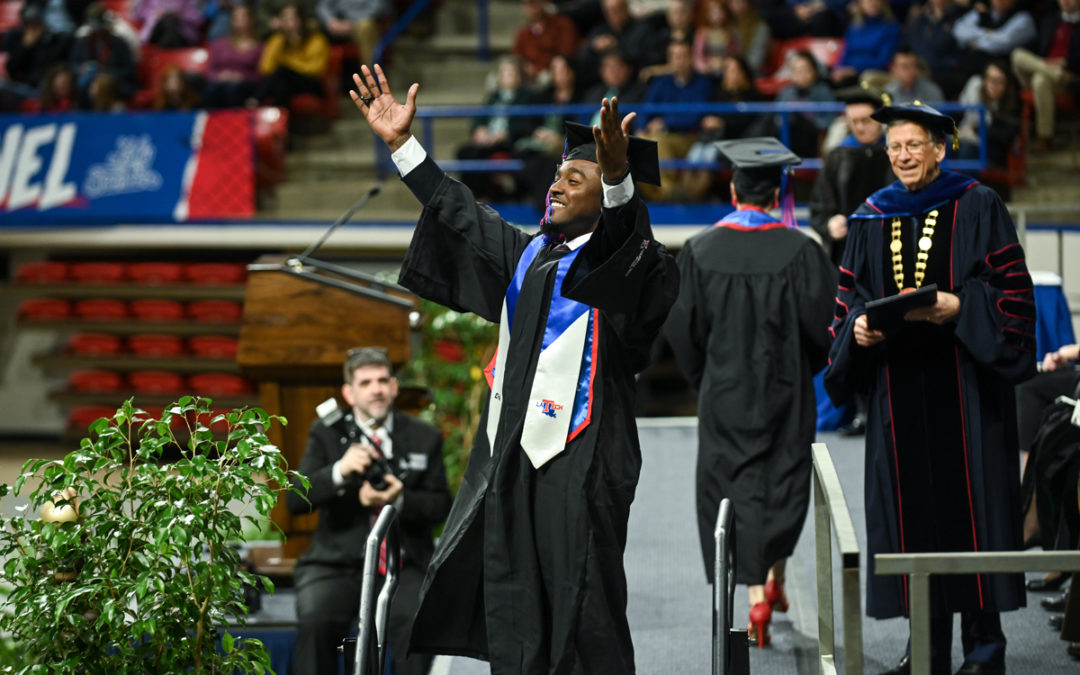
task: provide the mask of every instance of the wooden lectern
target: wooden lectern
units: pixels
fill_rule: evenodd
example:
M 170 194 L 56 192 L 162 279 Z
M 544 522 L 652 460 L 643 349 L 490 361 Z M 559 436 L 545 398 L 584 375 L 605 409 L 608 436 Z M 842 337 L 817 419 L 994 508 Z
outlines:
M 237 357 L 237 361 L 244 373 L 258 381 L 260 405 L 267 413 L 285 416 L 289 426 L 274 425 L 268 437 L 281 449 L 290 469 L 298 469 L 317 404 L 335 395 L 339 398 L 343 377 L 342 368 L 348 349 L 360 346 L 383 346 L 396 367 L 410 359 L 410 314 L 414 309 L 414 297 L 404 289 L 351 269 L 304 257 L 263 256 L 250 266 Z M 307 549 L 318 515 L 291 516 L 281 498 L 272 513 L 273 520 L 287 535 L 283 557 L 294 558 Z

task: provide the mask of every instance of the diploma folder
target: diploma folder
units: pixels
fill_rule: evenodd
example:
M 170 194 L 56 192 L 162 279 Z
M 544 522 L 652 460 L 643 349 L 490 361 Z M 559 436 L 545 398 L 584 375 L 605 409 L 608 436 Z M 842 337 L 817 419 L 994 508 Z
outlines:
M 911 292 L 899 294 L 868 302 L 865 306 L 869 329 L 888 332 L 901 326 L 905 320 L 904 316 L 910 310 L 935 304 L 936 300 L 937 288 L 936 284 L 930 284 Z

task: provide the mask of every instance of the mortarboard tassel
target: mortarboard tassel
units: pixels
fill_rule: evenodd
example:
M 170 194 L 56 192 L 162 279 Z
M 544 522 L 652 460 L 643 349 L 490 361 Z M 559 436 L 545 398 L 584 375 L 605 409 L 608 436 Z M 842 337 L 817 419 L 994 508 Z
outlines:
M 797 221 L 795 214 L 795 205 L 793 191 L 793 177 L 794 169 L 789 166 L 784 168 L 781 179 L 781 193 L 780 197 L 781 209 L 781 221 L 786 227 L 793 228 L 799 227 Z

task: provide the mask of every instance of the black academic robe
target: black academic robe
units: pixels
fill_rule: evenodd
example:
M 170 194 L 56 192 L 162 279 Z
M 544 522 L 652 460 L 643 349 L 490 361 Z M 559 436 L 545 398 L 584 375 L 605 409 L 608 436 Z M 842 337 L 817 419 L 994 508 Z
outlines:
M 634 673 L 633 647 L 625 614 L 627 592 L 622 560 L 629 512 L 642 462 L 633 413 L 634 375 L 646 366 L 650 347 L 677 293 L 677 273 L 672 257 L 652 237 L 647 208 L 637 195 L 620 208 L 604 209 L 599 227 L 573 262 L 562 289 L 565 296 L 599 309 L 598 347 L 591 423 L 550 461 L 535 470 L 520 446 L 522 425 L 552 293 L 558 253 L 545 247 L 526 272 L 517 302 L 506 361 L 498 444 L 492 449 L 486 433 L 487 407 L 482 417 L 464 477 L 425 580 L 411 644 L 416 651 L 462 655 L 490 660 L 492 674 L 589 673 Z M 468 189 L 444 174 L 429 158 L 403 179 L 425 206 L 403 265 L 399 282 L 424 298 L 498 322 L 505 293 L 521 255 L 533 237 L 503 221 L 492 209 L 474 201 Z
M 838 265 L 842 261 L 846 238 L 835 241 L 828 231 L 828 220 L 838 214 L 847 215 L 856 210 L 871 194 L 893 182 L 894 176 L 888 156 L 882 144 L 871 146 L 840 146 L 833 149 L 827 156 L 823 167 L 815 181 L 809 203 L 811 227 L 820 235 L 833 263 Z
M 825 375 L 825 387 L 834 401 L 847 401 L 856 390 L 867 394 L 869 402 L 866 436 L 865 492 L 868 550 L 867 614 L 878 619 L 909 613 L 906 577 L 874 575 L 874 556 L 879 553 L 1020 550 L 1021 522 L 1014 386 L 1035 371 L 1034 305 L 1032 286 L 1016 231 L 1001 199 L 990 189 L 953 172 L 944 172 L 925 189 L 909 193 L 899 181 L 875 193 L 853 214 L 838 286 L 830 364 Z M 852 326 L 868 301 L 897 294 L 890 249 L 893 215 L 899 213 L 905 286 L 914 286 L 915 252 L 928 212 L 938 212 L 924 282 L 960 296 L 960 316 L 942 327 L 928 322 L 907 322 L 870 349 L 856 345 Z M 1025 603 L 1022 574 L 932 577 L 932 600 L 936 612 L 1015 609 Z
M 808 236 L 777 223 L 750 229 L 727 227 L 723 221 L 689 239 L 679 254 L 680 294 L 663 329 L 677 361 L 698 393 L 699 443 L 696 476 L 698 525 L 707 578 L 713 581 L 715 550 L 713 534 L 720 501 L 727 496 L 734 503 L 737 583 L 764 584 L 769 567 L 792 553 L 806 517 L 810 494 L 811 446 L 815 435 L 816 411 L 813 377 L 825 364 L 829 341 L 828 328 L 836 279 L 835 271 L 821 247 Z

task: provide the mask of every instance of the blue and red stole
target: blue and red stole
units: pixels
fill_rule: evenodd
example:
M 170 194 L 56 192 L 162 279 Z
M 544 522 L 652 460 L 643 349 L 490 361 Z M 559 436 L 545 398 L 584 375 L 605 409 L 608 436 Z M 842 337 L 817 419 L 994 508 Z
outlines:
M 539 357 L 526 408 L 521 445 L 534 467 L 538 468 L 565 449 L 566 445 L 585 429 L 591 420 L 593 382 L 596 370 L 598 341 L 596 335 L 600 310 L 562 296 L 561 290 L 565 277 L 582 247 L 578 247 L 559 259 Z M 505 360 L 511 349 L 510 338 L 518 298 L 526 273 L 539 252 L 550 241 L 545 237 L 536 237 L 527 247 L 517 264 L 514 275 L 504 297 L 496 355 L 485 372 L 490 386 L 487 435 L 492 454 L 496 446 L 503 399 L 503 376 L 505 372 Z
M 735 211 L 730 213 L 714 225 L 743 231 L 758 230 L 764 230 L 789 227 L 783 223 L 778 221 L 766 211 L 760 208 L 752 206 L 741 206 Z

